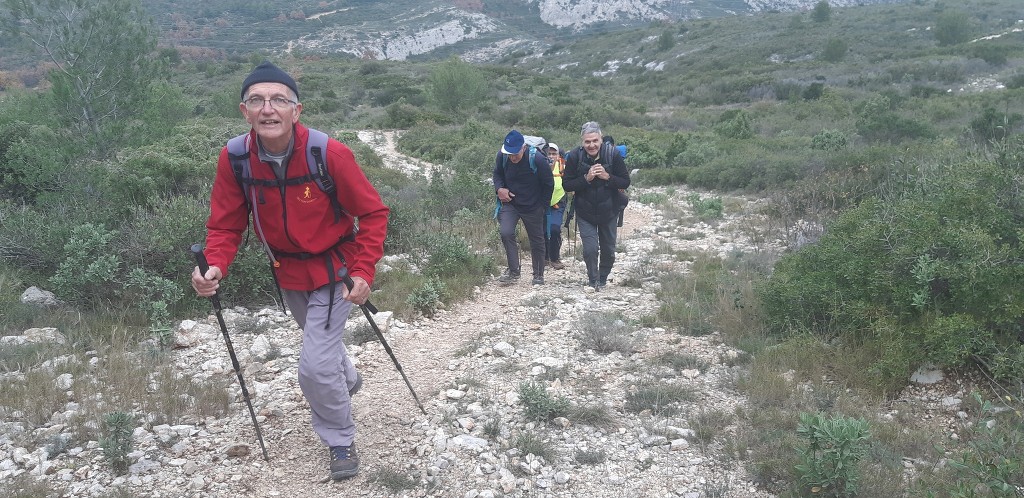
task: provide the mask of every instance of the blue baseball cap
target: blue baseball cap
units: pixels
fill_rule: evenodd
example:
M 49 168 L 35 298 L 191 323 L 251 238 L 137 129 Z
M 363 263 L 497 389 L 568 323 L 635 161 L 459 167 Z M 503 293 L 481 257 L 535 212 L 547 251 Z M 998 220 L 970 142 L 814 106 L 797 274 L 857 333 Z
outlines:
M 518 130 L 511 130 L 506 136 L 504 140 L 501 152 L 505 154 L 518 154 L 522 149 L 525 142 L 524 136 Z

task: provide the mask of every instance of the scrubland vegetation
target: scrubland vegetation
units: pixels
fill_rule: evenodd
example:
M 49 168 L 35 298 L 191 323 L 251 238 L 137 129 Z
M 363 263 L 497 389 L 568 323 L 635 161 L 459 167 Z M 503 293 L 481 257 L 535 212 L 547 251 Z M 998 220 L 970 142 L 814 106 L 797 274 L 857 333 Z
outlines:
M 128 102 L 100 103 L 108 111 L 87 124 L 79 120 L 88 103 L 69 90 L 72 80 L 26 68 L 0 72 L 0 333 L 13 336 L 30 327 L 59 326 L 72 340 L 52 351 L 4 346 L 0 351 L 3 372 L 28 369 L 50 357 L 122 348 L 148 338 L 149 355 L 165 355 L 166 333 L 176 320 L 205 313 L 209 305 L 188 289 L 189 245 L 202 240 L 216 155 L 229 137 L 246 130 L 237 112 L 238 87 L 248 70 L 268 56 L 299 79 L 306 125 L 330 131 L 350 146 L 392 210 L 386 253 L 411 255 L 375 282 L 377 305 L 407 318 L 456 304 L 494 271 L 498 240 L 490 217 L 494 197 L 487 183 L 498 141 L 511 126 L 567 146 L 578 143 L 578 125 L 594 119 L 630 150 L 628 162 L 639 186 L 684 184 L 724 192 L 756 193 L 771 199 L 765 213 L 776 230 L 792 234 L 791 249 L 777 258 L 740 253 L 724 259 L 699 256 L 690 275 L 660 274 L 662 308 L 644 322 L 690 334 L 717 333 L 745 353 L 735 360 L 750 368 L 734 385 L 750 398 L 748 409 L 706 417 L 702 425 L 708 444 L 723 445 L 751 468 L 765 489 L 787 496 L 1020 496 L 1023 483 L 1024 317 L 1024 37 L 1018 0 L 918 1 L 901 4 L 682 22 L 559 42 L 548 49 L 543 62 L 514 53 L 496 64 L 472 65 L 458 60 L 406 63 L 338 58 L 314 54 L 202 54 L 154 44 Z M 915 410 L 892 405 L 916 368 L 929 364 L 978 382 L 976 397 L 965 399 L 954 440 Z M 221 297 L 232 305 L 269 305 L 276 296 L 264 256 L 249 237 Z M 390 171 L 353 133 L 358 129 L 401 129 L 400 151 L 443 166 L 427 183 Z M 66 304 L 51 316 L 19 302 L 20 292 L 33 285 L 52 290 Z M 520 388 L 542 418 L 575 411 L 526 383 Z M 0 412 L 24 409 L 35 381 L 4 384 Z M 129 411 L 131 385 L 110 397 L 104 412 Z M 618 348 L 614 332 L 591 323 L 589 338 Z M 824 225 L 825 229 L 798 242 L 796 226 Z M 33 416 L 46 416 L 45 399 L 33 399 Z M 723 206 L 701 205 L 712 218 Z

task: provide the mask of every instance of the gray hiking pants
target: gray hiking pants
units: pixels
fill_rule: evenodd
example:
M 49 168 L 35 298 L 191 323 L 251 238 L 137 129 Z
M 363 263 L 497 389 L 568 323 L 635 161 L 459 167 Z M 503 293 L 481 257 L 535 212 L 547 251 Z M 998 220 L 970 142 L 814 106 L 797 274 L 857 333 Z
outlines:
M 356 381 L 356 370 L 348 355 L 342 339 L 346 321 L 353 303 L 342 299 L 342 282 L 335 285 L 335 298 L 330 320 L 330 328 L 326 329 L 330 286 L 325 286 L 311 292 L 282 289 L 283 296 L 294 318 L 303 330 L 303 338 L 298 367 L 298 378 L 301 390 L 310 406 L 312 427 L 326 446 L 351 445 L 354 441 L 356 430 L 352 414 L 349 391 Z
M 521 269 L 518 243 L 516 239 L 515 230 L 520 218 L 529 238 L 533 277 L 543 277 L 544 272 L 546 247 L 544 234 L 546 218 L 546 208 L 542 205 L 532 210 L 521 210 L 510 203 L 502 203 L 498 216 L 500 236 L 506 253 L 509 272 L 518 275 Z
M 578 229 L 582 244 L 584 262 L 586 266 L 589 285 L 599 284 L 604 285 L 612 269 L 615 259 L 615 252 L 617 233 L 617 217 L 613 218 L 605 223 L 593 224 L 577 216 Z

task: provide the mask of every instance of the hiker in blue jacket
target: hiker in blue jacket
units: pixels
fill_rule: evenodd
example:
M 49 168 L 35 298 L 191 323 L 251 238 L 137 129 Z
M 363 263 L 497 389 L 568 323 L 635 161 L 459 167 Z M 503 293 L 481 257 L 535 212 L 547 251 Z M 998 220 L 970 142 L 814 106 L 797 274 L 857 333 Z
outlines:
M 544 234 L 547 208 L 554 189 L 553 175 L 545 154 L 534 147 L 526 145 L 524 136 L 515 129 L 508 133 L 496 158 L 493 174 L 493 183 L 499 203 L 497 215 L 502 243 L 506 253 L 508 268 L 498 279 L 501 284 L 510 285 L 520 278 L 520 256 L 515 232 L 517 224 L 521 220 L 529 238 L 534 285 L 543 285 L 546 247 Z
M 607 280 L 614 264 L 618 214 L 617 198 L 618 190 L 627 188 L 630 184 L 629 172 L 620 153 L 614 146 L 605 144 L 600 126 L 597 122 L 587 122 L 581 128 L 582 145 L 572 150 L 568 155 L 563 185 L 567 192 L 574 192 L 573 203 L 583 249 L 583 258 L 586 265 L 588 281 L 587 285 L 598 291 L 607 285 Z

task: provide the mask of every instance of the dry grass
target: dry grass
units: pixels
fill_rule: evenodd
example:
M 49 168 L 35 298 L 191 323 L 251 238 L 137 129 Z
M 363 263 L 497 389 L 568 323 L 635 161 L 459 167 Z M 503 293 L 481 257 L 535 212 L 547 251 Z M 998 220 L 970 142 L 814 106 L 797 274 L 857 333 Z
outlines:
M 580 342 L 580 348 L 584 350 L 592 350 L 601 354 L 605 354 L 617 351 L 627 356 L 638 350 L 640 341 L 632 335 L 632 330 L 625 322 L 623 316 L 619 313 L 593 312 L 583 316 L 577 324 L 576 329 Z
M 650 412 L 655 415 L 670 415 L 679 413 L 683 402 L 694 401 L 698 398 L 694 388 L 687 386 L 651 380 L 643 382 L 626 395 L 625 410 L 632 413 Z
M 725 434 L 727 427 L 733 423 L 733 418 L 731 414 L 719 409 L 701 409 L 688 418 L 690 428 L 694 431 L 696 440 L 704 447 L 706 447 L 717 438 L 721 437 Z
M 0 485 L 0 498 L 46 498 L 56 496 L 65 496 L 67 486 L 63 484 L 59 484 L 49 480 L 39 480 L 34 476 L 25 473 L 5 481 L 2 487 Z
M 51 422 L 54 413 L 65 413 L 70 402 L 78 405 L 70 419 L 60 421 L 67 425 L 74 441 L 96 440 L 100 435 L 103 417 L 111 412 L 143 413 L 156 423 L 177 423 L 185 419 L 200 420 L 206 417 L 223 415 L 228 409 L 230 401 L 226 387 L 231 379 L 226 376 L 210 380 L 192 379 L 175 367 L 165 352 L 138 347 L 125 328 L 107 333 L 118 342 L 86 353 L 76 351 L 73 345 L 34 346 L 32 355 L 23 355 L 24 361 L 17 363 L 23 374 L 13 375 L 0 385 L 0 411 L 10 414 L 21 413 L 19 418 L 31 427 L 39 427 Z M 72 381 L 69 389 L 59 388 L 56 379 L 63 374 L 70 374 Z

